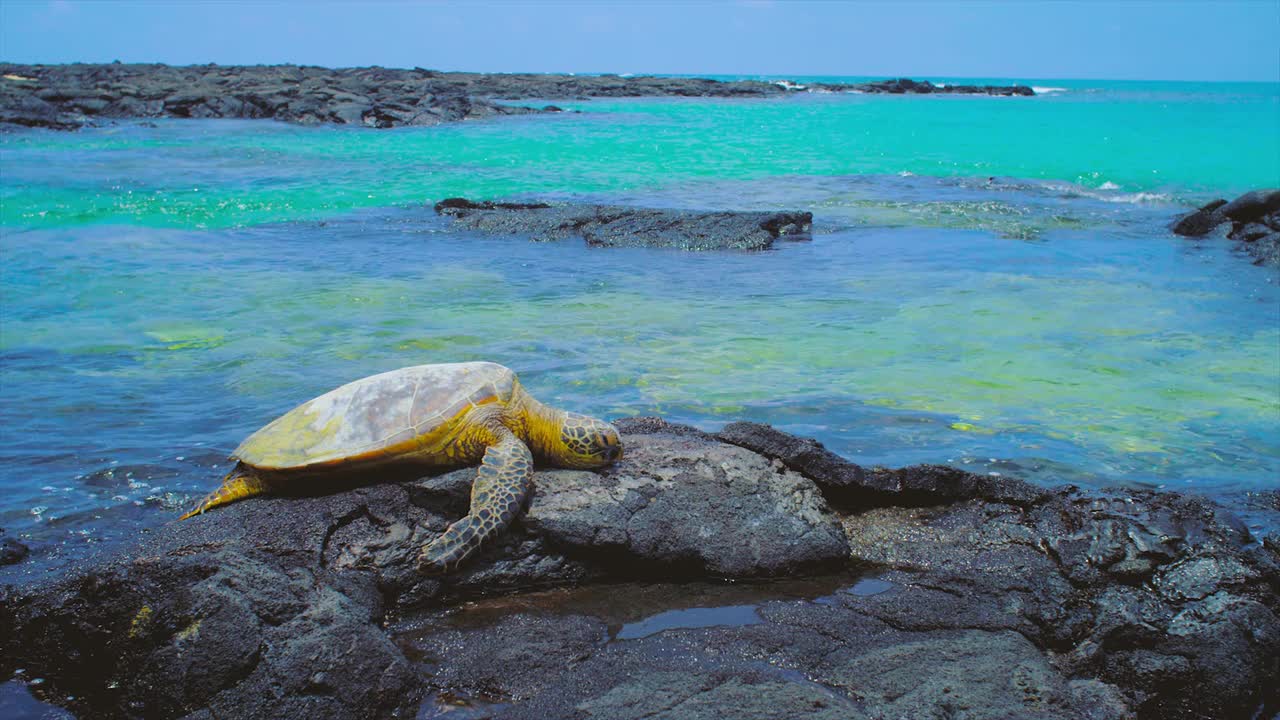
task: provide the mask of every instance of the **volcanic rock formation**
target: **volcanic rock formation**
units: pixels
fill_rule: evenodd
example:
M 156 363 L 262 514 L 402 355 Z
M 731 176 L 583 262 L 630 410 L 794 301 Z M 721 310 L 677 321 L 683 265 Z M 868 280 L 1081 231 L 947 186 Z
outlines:
M 1157 718 L 1271 716 L 1280 701 L 1280 547 L 1256 542 L 1215 504 L 1201 498 L 1148 491 L 1081 492 L 1072 488 L 1040 489 L 1011 478 L 979 476 L 944 466 L 861 469 L 807 440 L 761 425 L 734 423 L 717 436 L 652 418 L 620 421 L 627 457 L 603 471 L 539 470 L 528 514 L 458 574 L 427 579 L 412 570 L 418 550 L 465 510 L 473 468 L 404 483 L 385 482 L 321 496 L 256 498 L 162 528 L 128 549 L 42 582 L 0 590 L 0 672 L 42 677 L 41 696 L 93 717 L 407 717 L 427 702 L 483 705 L 486 718 L 794 717 Z M 740 622 L 621 631 L 574 597 L 588 591 L 623 606 L 653 592 L 692 606 L 707 603 L 707 583 L 728 590 L 754 582 L 763 596 Z M 875 573 L 874 590 L 832 590 L 815 597 L 782 592 L 779 577 L 834 572 Z M 536 599 L 551 591 L 553 611 Z

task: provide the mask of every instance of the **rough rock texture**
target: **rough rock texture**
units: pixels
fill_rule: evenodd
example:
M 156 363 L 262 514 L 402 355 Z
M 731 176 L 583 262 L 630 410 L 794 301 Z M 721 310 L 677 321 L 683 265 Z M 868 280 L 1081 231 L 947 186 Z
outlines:
M 931 466 L 895 470 L 858 468 L 810 442 L 757 424 L 732 424 L 720 437 L 654 419 L 620 421 L 627 458 L 602 472 L 540 470 L 528 514 L 459 574 L 427 579 L 412 572 L 416 551 L 465 509 L 472 469 L 409 482 L 365 486 L 321 496 L 253 499 L 154 532 L 135 547 L 39 584 L 0 590 L 0 673 L 23 667 L 49 697 L 96 717 L 402 717 L 416 713 L 419 702 L 476 705 L 477 717 L 542 718 L 1029 717 L 1033 718 L 1242 717 L 1279 710 L 1280 556 L 1275 546 L 1251 544 L 1246 532 L 1209 501 L 1155 492 L 1087 494 Z M 737 620 L 680 624 L 659 613 L 648 630 L 624 632 L 608 614 L 646 593 L 663 595 L 676 607 L 724 606 Z M 688 580 L 772 576 L 844 566 L 876 571 L 879 580 L 807 594 L 785 590 L 782 580 L 728 583 L 695 592 Z M 724 594 L 750 589 L 756 594 L 748 604 Z
M 456 83 L 438 82 L 430 71 L 390 70 L 376 67 L 341 70 L 294 66 L 237 66 L 77 65 L 0 65 L 0 122 L 58 129 L 71 129 L 106 119 L 174 117 L 181 118 L 270 118 L 304 124 L 338 123 L 383 128 L 411 125 L 430 125 L 471 118 L 537 112 L 530 108 L 503 105 L 469 94 Z
M 1246 238 L 1245 250 L 1254 258 L 1254 264 L 1272 267 L 1280 267 L 1280 231 L 1274 231 L 1250 241 Z M 1273 224 L 1280 228 L 1280 216 L 1274 216 Z
M 680 628 L 624 642 L 608 641 L 606 624 L 589 615 L 562 615 L 514 608 L 510 614 L 476 627 L 449 627 L 446 621 L 416 630 L 401 642 L 424 655 L 423 673 L 431 673 L 435 698 L 449 697 L 451 704 L 505 703 L 486 707 L 482 716 L 505 719 L 618 718 L 748 718 L 754 720 L 924 718 L 1129 718 L 1125 698 L 1115 687 L 1093 679 L 1073 678 L 1054 667 L 1049 655 L 1015 630 L 963 628 L 959 622 L 946 629 L 926 630 L 896 628 L 889 606 L 913 601 L 910 588 L 899 587 L 881 595 L 864 597 L 845 592 L 814 599 L 768 601 L 756 605 L 756 625 Z M 528 656 L 512 650 L 536 647 Z
M 1207 235 L 1219 226 L 1227 223 L 1231 225 L 1226 237 L 1242 242 L 1243 247 L 1254 259 L 1254 264 L 1280 267 L 1280 189 L 1250 191 L 1230 202 L 1220 199 L 1209 203 L 1199 209 L 1180 218 L 1172 225 L 1172 231 L 1180 236 L 1199 237 Z
M 553 205 L 542 203 L 506 203 L 450 198 L 437 203 L 434 208 L 438 214 L 452 218 L 455 226 L 495 234 L 527 234 L 535 240 L 545 241 L 580 236 L 590 245 L 609 247 L 661 247 L 687 250 L 766 249 L 779 237 L 805 236 L 811 230 L 812 214 L 808 212 L 747 212 L 731 211 L 713 212 L 596 205 Z
M 447 73 L 417 68 L 410 70 L 375 67 L 334 69 L 306 66 L 184 66 L 117 64 L 30 65 L 0 64 L 0 123 L 69 130 L 106 119 L 174 117 L 270 118 L 303 124 L 336 123 L 381 128 L 434 124 L 462 119 L 534 112 L 539 110 L 500 104 L 496 100 L 559 99 L 656 96 L 763 97 L 793 92 L 797 85 L 754 81 L 725 82 L 707 79 L 683 78 L 517 74 Z M 1033 94 L 1029 88 L 943 88 L 906 79 L 860 86 L 840 86 L 836 89 L 870 92 L 987 92 L 993 94 Z M 562 112 L 559 107 L 545 106 L 541 112 Z

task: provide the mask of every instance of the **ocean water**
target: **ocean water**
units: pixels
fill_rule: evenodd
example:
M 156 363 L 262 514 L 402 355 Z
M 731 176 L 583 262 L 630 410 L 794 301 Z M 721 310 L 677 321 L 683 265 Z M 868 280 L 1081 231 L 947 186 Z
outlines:
M 0 525 L 33 547 L 32 573 L 165 521 L 217 484 L 229 453 L 245 435 L 300 402 L 355 378 L 411 364 L 487 359 L 510 365 L 543 401 L 609 417 L 654 414 L 712 429 L 737 419 L 759 420 L 820 439 L 836 452 L 864 464 L 944 463 L 1046 483 L 1163 487 L 1207 493 L 1228 503 L 1263 533 L 1277 522 L 1247 494 L 1280 486 L 1280 291 L 1275 270 L 1255 267 L 1221 237 L 1189 242 L 1168 233 L 1169 219 L 1206 199 L 1280 183 L 1280 85 L 1023 81 L 1051 91 L 1034 98 L 801 94 L 769 100 L 645 99 L 556 103 L 574 112 L 391 131 L 299 127 L 260 121 L 157 121 L 64 133 L 25 131 L 0 134 Z M 696 208 L 801 208 L 815 213 L 815 235 L 765 252 L 690 254 L 665 250 L 587 248 L 580 240 L 546 243 L 452 233 L 430 204 L 457 196 L 573 199 Z

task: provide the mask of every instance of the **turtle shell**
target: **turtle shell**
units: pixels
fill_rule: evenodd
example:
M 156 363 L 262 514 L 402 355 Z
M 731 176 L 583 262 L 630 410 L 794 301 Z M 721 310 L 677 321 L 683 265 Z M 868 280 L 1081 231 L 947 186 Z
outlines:
M 231 456 L 253 467 L 268 470 L 302 470 L 388 460 L 412 454 L 421 461 L 446 460 L 431 456 L 441 448 L 442 443 L 473 408 L 490 403 L 506 403 L 511 399 L 516 377 L 510 369 L 494 363 L 474 362 L 407 367 L 354 381 L 300 405 L 249 436 Z

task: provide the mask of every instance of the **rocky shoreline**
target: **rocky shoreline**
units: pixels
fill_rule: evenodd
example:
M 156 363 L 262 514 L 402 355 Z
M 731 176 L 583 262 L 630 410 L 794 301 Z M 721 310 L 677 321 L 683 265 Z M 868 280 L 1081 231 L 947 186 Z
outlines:
M 467 717 L 515 718 L 775 717 L 1167 718 L 1268 716 L 1280 708 L 1280 546 L 1257 542 L 1221 508 L 1202 498 L 1149 491 L 1080 492 L 937 466 L 862 469 L 811 441 L 758 424 L 734 423 L 715 435 L 649 418 L 620 421 L 627 457 L 603 472 L 539 470 L 529 511 L 509 532 L 457 575 L 426 579 L 412 571 L 416 550 L 465 510 L 473 470 L 358 487 L 320 496 L 254 499 L 151 532 L 134 547 L 37 584 L 7 585 L 0 592 L 0 653 L 6 678 L 19 668 L 41 697 L 93 717 L 401 717 L 461 709 Z M 669 607 L 697 608 L 693 618 L 638 609 L 622 628 L 604 607 L 640 605 L 656 596 Z
M 580 100 L 599 97 L 769 97 L 807 90 L 794 83 L 612 75 L 495 74 L 372 67 L 336 69 L 307 66 L 169 66 L 161 64 L 99 64 L 31 65 L 0 63 L 0 124 L 68 130 L 113 120 L 160 118 L 266 118 L 301 124 L 345 124 L 376 128 L 430 125 L 491 116 L 560 111 L 556 106 L 526 107 L 499 102 L 505 100 Z M 812 88 L 817 91 L 882 93 L 1034 95 L 1026 86 L 939 86 L 900 78 L 883 82 L 848 85 L 826 84 Z
M 700 211 L 583 204 L 513 203 L 450 198 L 434 204 L 435 213 L 451 218 L 453 227 L 497 235 L 527 235 L 536 242 L 582 237 L 588 245 L 600 247 L 658 247 L 693 251 L 716 250 L 761 250 L 769 248 L 779 238 L 801 239 L 808 237 L 812 224 L 812 213 L 805 211 L 758 212 L 736 211 Z

